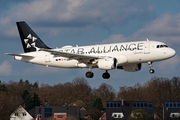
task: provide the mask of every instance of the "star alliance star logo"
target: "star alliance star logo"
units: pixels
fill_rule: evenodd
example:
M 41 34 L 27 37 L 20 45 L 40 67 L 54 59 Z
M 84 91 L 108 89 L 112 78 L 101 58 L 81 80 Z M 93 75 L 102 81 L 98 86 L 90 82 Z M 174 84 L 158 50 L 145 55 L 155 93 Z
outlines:
M 40 49 L 36 46 L 36 42 L 34 42 L 38 39 L 30 34 L 27 36 L 27 39 L 24 39 L 25 45 L 26 43 L 26 48 L 29 48 L 34 47 L 36 50 L 37 51 Z

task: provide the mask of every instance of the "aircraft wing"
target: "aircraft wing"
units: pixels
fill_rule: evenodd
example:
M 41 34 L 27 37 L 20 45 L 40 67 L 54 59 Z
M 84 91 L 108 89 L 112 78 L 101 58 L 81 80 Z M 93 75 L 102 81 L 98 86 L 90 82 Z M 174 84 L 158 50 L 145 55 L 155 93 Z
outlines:
M 6 55 L 15 56 L 13 57 L 17 56 L 27 58 L 35 58 L 32 56 L 26 55 L 18 54 L 6 53 Z
M 47 49 L 41 48 L 40 50 L 48 52 L 54 55 L 58 55 L 64 57 L 66 57 L 70 59 L 74 59 L 84 61 L 91 61 L 95 59 L 108 57 L 106 56 L 100 56 L 90 55 L 86 55 L 80 54 L 70 53 L 59 51 L 58 51 L 51 49 Z

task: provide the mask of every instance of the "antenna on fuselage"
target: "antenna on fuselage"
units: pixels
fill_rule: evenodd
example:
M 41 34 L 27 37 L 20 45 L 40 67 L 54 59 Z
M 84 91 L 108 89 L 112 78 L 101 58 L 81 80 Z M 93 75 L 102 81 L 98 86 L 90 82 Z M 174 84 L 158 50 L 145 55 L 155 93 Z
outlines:
M 150 41 L 148 40 L 150 39 L 146 38 L 147 41 Z

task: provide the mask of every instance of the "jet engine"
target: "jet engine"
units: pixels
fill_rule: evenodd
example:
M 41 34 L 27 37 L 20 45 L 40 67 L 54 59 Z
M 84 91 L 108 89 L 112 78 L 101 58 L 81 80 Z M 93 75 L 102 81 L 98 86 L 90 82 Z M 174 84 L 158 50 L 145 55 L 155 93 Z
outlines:
M 126 64 L 122 66 L 119 66 L 116 68 L 121 69 L 122 69 L 126 71 L 133 72 L 140 71 L 142 66 L 142 64 L 140 63 L 137 64 L 136 62 L 136 64 L 132 63 L 128 64 Z
M 102 59 L 99 59 L 97 64 L 100 69 L 105 70 L 109 70 L 116 69 L 117 65 L 117 59 L 115 58 L 106 58 Z

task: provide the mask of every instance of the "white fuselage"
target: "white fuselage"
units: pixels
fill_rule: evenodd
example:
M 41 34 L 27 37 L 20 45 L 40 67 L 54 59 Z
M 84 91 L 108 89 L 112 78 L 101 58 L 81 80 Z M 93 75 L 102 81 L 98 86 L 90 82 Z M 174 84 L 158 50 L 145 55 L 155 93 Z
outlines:
M 171 48 L 167 47 L 164 43 L 156 41 L 139 41 L 135 42 L 126 42 L 122 43 L 106 44 L 99 45 L 85 46 L 77 46 L 75 47 L 67 46 L 60 48 L 53 49 L 54 51 L 58 51 L 76 54 L 88 55 L 99 56 L 107 56 L 117 58 L 119 62 L 118 62 L 120 66 L 121 62 L 121 60 L 123 61 L 125 57 L 127 59 L 126 64 L 131 63 L 139 63 L 152 62 L 164 60 L 172 57 L 175 55 L 175 51 Z M 79 68 L 88 67 L 87 64 L 81 63 L 80 61 L 66 57 L 62 57 L 58 55 L 54 55 L 48 52 L 44 51 L 38 51 L 34 52 L 24 53 L 21 55 L 29 55 L 35 57 L 33 58 L 23 57 L 19 56 L 15 56 L 15 60 L 20 60 L 26 62 L 37 64 L 54 67 L 67 68 Z M 93 67 L 97 67 L 96 65 Z

